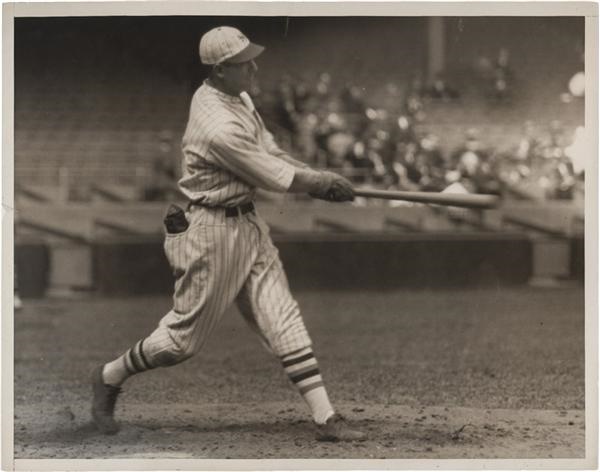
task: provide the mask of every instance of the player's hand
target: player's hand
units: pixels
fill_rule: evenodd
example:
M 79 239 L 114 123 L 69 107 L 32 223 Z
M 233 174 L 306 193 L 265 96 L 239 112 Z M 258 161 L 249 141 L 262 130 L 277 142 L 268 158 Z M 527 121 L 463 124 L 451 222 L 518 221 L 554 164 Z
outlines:
M 310 195 L 314 198 L 322 199 L 328 201 L 341 202 L 354 200 L 354 190 L 351 182 L 345 178 L 335 173 L 327 171 L 322 171 L 321 174 L 327 180 L 328 184 L 325 190 L 320 193 L 311 193 Z

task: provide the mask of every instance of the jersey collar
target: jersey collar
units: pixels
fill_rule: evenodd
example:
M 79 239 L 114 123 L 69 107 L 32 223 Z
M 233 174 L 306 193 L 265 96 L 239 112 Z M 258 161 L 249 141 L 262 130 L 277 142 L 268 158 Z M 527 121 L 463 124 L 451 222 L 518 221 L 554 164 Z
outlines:
M 203 83 L 209 92 L 223 100 L 230 103 L 238 103 L 236 104 L 242 103 L 241 97 L 237 96 L 233 96 L 225 93 L 217 89 L 210 84 L 206 78 Z

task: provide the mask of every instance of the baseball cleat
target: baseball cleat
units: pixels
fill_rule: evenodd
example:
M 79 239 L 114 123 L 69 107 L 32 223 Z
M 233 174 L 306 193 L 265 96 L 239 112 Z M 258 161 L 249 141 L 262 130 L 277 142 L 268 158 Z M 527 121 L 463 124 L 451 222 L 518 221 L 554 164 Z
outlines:
M 316 424 L 317 429 L 316 436 L 317 441 L 326 441 L 330 442 L 345 441 L 364 441 L 366 438 L 366 434 L 360 431 L 351 429 L 348 425 L 346 421 L 341 415 L 336 413 L 327 420 L 325 424 Z
M 92 413 L 93 420 L 100 432 L 107 434 L 114 434 L 118 432 L 120 427 L 114 420 L 114 411 L 117 398 L 122 389 L 104 383 L 102 374 L 103 368 L 103 364 L 93 370 L 91 379 L 93 392 Z

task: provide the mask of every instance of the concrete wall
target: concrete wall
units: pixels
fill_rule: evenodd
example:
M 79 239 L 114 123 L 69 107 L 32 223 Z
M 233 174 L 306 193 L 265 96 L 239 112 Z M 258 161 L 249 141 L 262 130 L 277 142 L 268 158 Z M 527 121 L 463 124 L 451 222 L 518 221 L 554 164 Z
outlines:
M 339 235 L 316 235 L 310 238 L 280 238 L 276 243 L 293 289 L 325 289 L 329 290 L 423 288 L 514 285 L 527 283 L 532 273 L 532 247 L 528 239 L 520 235 L 458 237 L 453 234 L 426 237 L 412 236 L 367 235 L 347 237 Z M 100 294 L 113 294 L 170 293 L 173 281 L 160 241 L 122 240 L 98 243 L 93 246 L 95 288 Z
M 28 241 L 22 241 L 16 246 L 14 259 L 16 272 L 16 281 L 15 288 L 18 289 L 20 295 L 25 298 L 38 298 L 43 297 L 48 287 L 49 282 L 50 260 L 50 250 L 46 243 L 39 241 L 32 240 Z
M 503 286 L 525 284 L 534 279 L 568 279 L 583 282 L 585 261 L 583 237 L 542 242 L 520 233 L 489 234 L 374 234 L 348 235 L 316 233 L 311 236 L 275 235 L 275 241 L 293 289 L 304 290 L 324 289 L 331 290 L 474 287 L 487 286 Z M 64 286 L 59 286 L 56 279 L 52 281 L 52 290 L 67 289 L 91 290 L 104 295 L 128 295 L 172 292 L 173 279 L 162 246 L 162 241 L 155 238 L 122 237 L 94 243 L 87 247 L 80 247 L 73 253 L 74 261 L 69 265 L 67 252 L 61 260 L 55 249 L 42 242 L 22 242 L 15 247 L 15 259 L 20 293 L 25 298 L 39 298 L 45 294 L 53 277 L 59 272 Z M 88 258 L 82 261 L 84 251 Z

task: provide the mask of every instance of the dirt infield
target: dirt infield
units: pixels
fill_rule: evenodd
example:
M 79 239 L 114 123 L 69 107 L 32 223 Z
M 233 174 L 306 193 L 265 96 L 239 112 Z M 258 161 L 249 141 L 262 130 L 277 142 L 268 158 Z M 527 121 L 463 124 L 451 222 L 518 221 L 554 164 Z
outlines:
M 26 415 L 28 427 L 20 432 L 22 443 L 17 446 L 16 457 L 43 458 L 239 458 L 249 459 L 272 458 L 357 458 L 374 459 L 399 458 L 575 458 L 584 456 L 584 419 L 581 411 L 517 410 L 494 409 L 490 410 L 442 407 L 410 407 L 398 405 L 370 405 L 359 407 L 352 404 L 339 405 L 340 409 L 371 436 L 367 442 L 328 444 L 315 442 L 312 428 L 301 405 L 290 407 L 289 403 L 280 402 L 232 404 L 189 404 L 159 405 L 131 404 L 122 410 L 123 431 L 116 436 L 102 437 L 87 420 L 87 409 L 79 403 L 77 408 L 52 409 L 49 417 L 44 416 L 45 405 L 34 405 L 35 415 Z
M 148 333 L 171 304 L 168 298 L 53 300 L 30 302 L 15 316 L 15 457 L 21 459 L 46 458 L 566 458 L 584 457 L 584 318 L 582 289 L 502 289 L 462 291 L 302 293 L 298 294 L 332 400 L 342 413 L 370 434 L 367 441 L 355 444 L 316 444 L 306 408 L 275 360 L 264 350 L 233 309 L 227 315 L 203 351 L 190 361 L 169 369 L 157 369 L 127 382 L 116 412 L 124 427 L 115 437 L 101 437 L 89 423 L 90 388 L 87 381 L 90 368 L 123 352 L 129 345 Z

